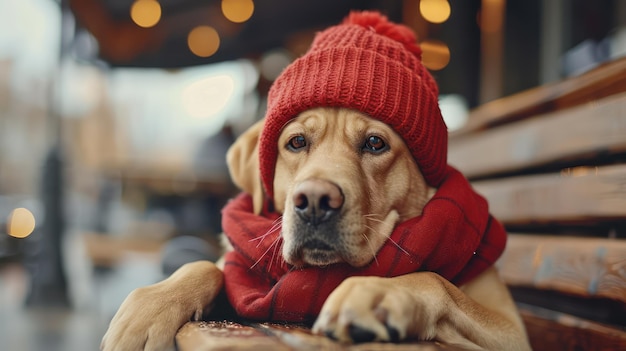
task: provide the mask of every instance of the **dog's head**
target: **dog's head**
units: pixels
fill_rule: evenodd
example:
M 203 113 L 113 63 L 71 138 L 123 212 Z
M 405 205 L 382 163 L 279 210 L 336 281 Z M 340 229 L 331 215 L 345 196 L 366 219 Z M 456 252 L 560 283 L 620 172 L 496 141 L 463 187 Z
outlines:
M 403 139 L 386 124 L 353 110 L 340 108 L 315 108 L 302 113 L 285 126 L 277 139 L 278 152 L 273 183 L 275 209 L 282 214 L 283 257 L 285 261 L 296 266 L 314 265 L 321 266 L 342 262 L 359 267 L 371 262 L 380 248 L 386 241 L 397 223 L 418 215 L 434 191 L 427 184 Z M 262 126 L 261 121 L 238 139 L 229 152 L 228 160 L 234 182 L 254 196 L 255 212 L 259 213 L 263 201 L 256 154 L 259 148 L 255 144 Z
M 421 62 L 421 52 L 413 32 L 407 27 L 389 22 L 386 17 L 376 13 L 352 13 L 343 23 L 319 33 L 308 52 L 288 66 L 274 82 L 268 94 L 268 105 L 264 124 L 257 124 L 246 137 L 259 143 L 257 148 L 247 147 L 250 163 L 258 168 L 244 170 L 239 160 L 239 169 L 230 171 L 236 183 L 255 196 L 255 210 L 258 214 L 263 201 L 255 195 L 265 194 L 282 215 L 283 257 L 292 265 L 326 265 L 343 261 L 355 266 L 364 266 L 373 259 L 398 222 L 420 214 L 429 194 L 428 185 L 436 187 L 443 181 L 447 162 L 447 130 L 438 106 L 436 83 Z M 257 151 L 260 159 L 254 160 Z

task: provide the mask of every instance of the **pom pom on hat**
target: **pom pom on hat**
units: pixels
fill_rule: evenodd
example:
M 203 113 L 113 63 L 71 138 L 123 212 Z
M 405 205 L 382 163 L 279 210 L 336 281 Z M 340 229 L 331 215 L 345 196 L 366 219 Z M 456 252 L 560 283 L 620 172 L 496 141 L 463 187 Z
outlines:
M 414 54 L 417 58 L 421 60 L 422 49 L 417 44 L 417 39 L 414 33 L 409 27 L 391 22 L 384 16 L 378 12 L 372 11 L 365 11 L 361 12 L 351 12 L 344 20 L 341 24 L 352 24 L 361 26 L 372 30 L 379 34 L 404 44 L 405 48 Z
M 404 140 L 416 161 L 428 184 L 435 187 L 443 180 L 447 163 L 447 130 L 438 105 L 438 88 L 434 80 L 421 62 L 421 50 L 417 44 L 414 33 L 406 26 L 391 22 L 377 11 L 352 12 L 341 24 L 329 28 L 317 34 L 308 52 L 288 66 L 275 81 L 270 89 L 264 127 L 259 142 L 260 176 L 268 197 L 273 199 L 273 181 L 278 148 L 276 142 L 284 125 L 303 111 L 317 107 L 343 107 L 360 111 L 391 126 Z

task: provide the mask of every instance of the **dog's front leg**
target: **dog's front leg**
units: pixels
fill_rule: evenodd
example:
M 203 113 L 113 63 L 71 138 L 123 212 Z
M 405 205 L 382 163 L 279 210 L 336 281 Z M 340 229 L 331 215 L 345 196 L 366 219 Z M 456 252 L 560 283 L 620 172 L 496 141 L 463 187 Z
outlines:
M 437 274 L 428 272 L 420 272 L 392 278 L 368 277 L 353 277 L 346 280 L 329 296 L 313 328 L 314 332 L 325 334 L 344 342 L 376 341 L 397 341 L 409 338 L 423 340 L 435 340 L 473 350 L 530 350 L 521 321 L 515 318 L 516 313 L 512 301 L 507 301 L 499 306 L 488 308 L 469 297 L 457 287 Z M 502 296 L 502 292 L 494 291 L 487 294 L 494 294 L 491 298 L 510 300 L 508 292 Z
M 175 333 L 187 321 L 200 318 L 204 308 L 210 305 L 222 288 L 223 284 L 223 274 L 214 264 L 208 261 L 199 261 L 185 264 L 168 278 L 156 284 L 136 289 L 127 297 L 111 321 L 108 329 L 102 340 L 101 349 L 105 351 L 114 350 L 132 351 L 137 350 L 166 350 L 173 349 Z

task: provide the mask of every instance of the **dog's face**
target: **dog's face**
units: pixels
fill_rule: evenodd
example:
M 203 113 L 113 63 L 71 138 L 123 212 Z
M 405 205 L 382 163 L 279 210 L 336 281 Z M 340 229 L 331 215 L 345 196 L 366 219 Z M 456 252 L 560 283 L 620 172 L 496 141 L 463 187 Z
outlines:
M 323 266 L 343 261 L 355 267 L 363 266 L 372 261 L 393 230 L 397 223 L 418 215 L 434 191 L 428 187 L 405 143 L 388 125 L 353 110 L 333 108 L 316 108 L 304 112 L 284 127 L 278 140 L 278 153 L 274 182 L 274 202 L 277 210 L 283 213 L 282 228 L 283 244 L 282 253 L 286 262 L 296 266 Z

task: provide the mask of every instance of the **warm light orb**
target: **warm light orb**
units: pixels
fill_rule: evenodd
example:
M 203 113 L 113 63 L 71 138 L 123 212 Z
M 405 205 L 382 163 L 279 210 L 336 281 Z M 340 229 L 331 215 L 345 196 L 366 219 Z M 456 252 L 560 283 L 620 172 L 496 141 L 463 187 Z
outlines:
M 208 118 L 216 115 L 224 110 L 227 106 L 235 92 L 235 81 L 230 75 L 223 74 L 202 79 L 191 84 L 184 89 L 182 93 L 182 101 L 184 109 L 190 116 L 198 118 Z
M 447 0 L 421 0 L 419 6 L 422 17 L 429 22 L 434 23 L 442 23 L 446 21 L 449 17 L 451 12 L 451 7 Z
M 247 21 L 252 15 L 254 11 L 254 4 L 252 0 L 222 0 L 221 4 L 221 8 L 224 15 L 227 19 L 235 23 L 241 23 Z
M 132 4 L 130 12 L 131 18 L 138 26 L 146 28 L 152 27 L 156 25 L 159 21 L 161 17 L 161 7 L 158 1 L 154 0 L 137 0 Z
M 264 54 L 261 58 L 259 65 L 261 75 L 269 81 L 274 81 L 280 74 L 287 65 L 289 65 L 292 60 L 287 50 L 282 49 L 280 50 L 273 50 Z
M 433 70 L 440 70 L 446 67 L 450 60 L 450 51 L 448 46 L 443 42 L 435 40 L 427 40 L 419 44 L 422 50 L 422 62 L 428 69 Z
M 187 41 L 189 49 L 196 55 L 200 57 L 208 57 L 214 54 L 218 49 L 220 45 L 220 40 L 219 35 L 213 27 L 207 26 L 198 26 L 191 30 L 188 36 Z
M 9 216 L 7 224 L 7 231 L 10 236 L 17 238 L 24 238 L 30 235 L 34 231 L 36 223 L 34 216 L 28 209 L 24 208 L 15 208 Z

